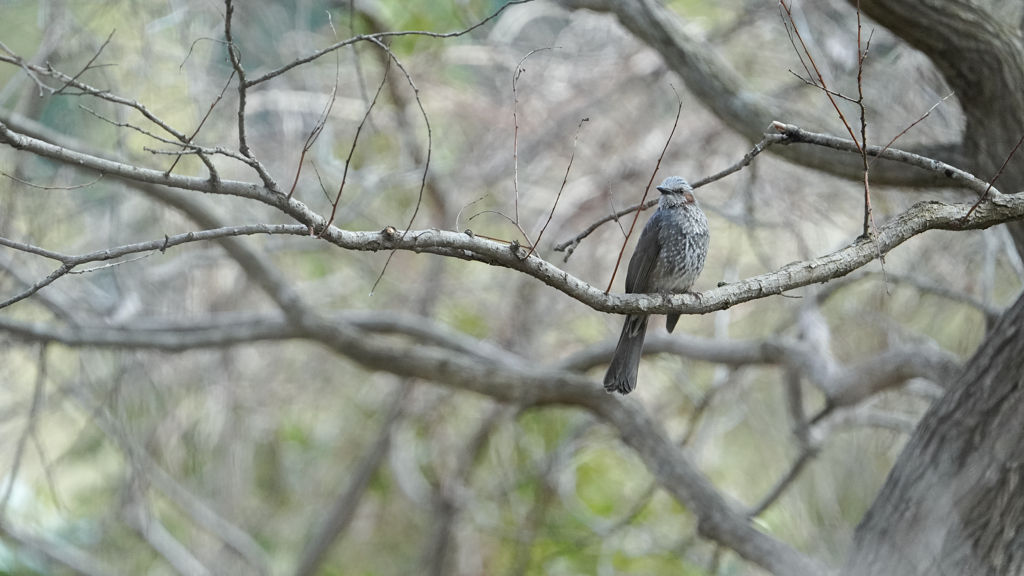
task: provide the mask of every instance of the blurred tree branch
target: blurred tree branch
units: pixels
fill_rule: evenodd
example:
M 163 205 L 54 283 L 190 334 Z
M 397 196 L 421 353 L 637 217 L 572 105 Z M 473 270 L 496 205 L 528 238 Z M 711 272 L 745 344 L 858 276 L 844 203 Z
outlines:
M 790 401 L 801 453 L 756 505 L 747 510 L 730 502 L 669 436 L 668 427 L 635 399 L 611 397 L 581 372 L 605 361 L 611 343 L 596 344 L 549 367 L 426 318 L 379 312 L 333 314 L 309 302 L 267 254 L 239 235 L 274 234 L 321 238 L 345 251 L 412 251 L 483 263 L 524 273 L 601 312 L 705 314 L 814 284 L 843 279 L 925 230 L 977 230 L 1024 219 L 1024 194 L 993 194 L 971 213 L 971 203 L 919 202 L 879 227 L 876 238 L 862 238 L 829 254 L 788 264 L 780 269 L 691 295 L 610 295 L 518 246 L 467 233 L 432 229 L 402 232 L 391 225 L 376 233 L 335 228 L 311 207 L 279 190 L 269 168 L 251 152 L 246 131 L 246 91 L 342 47 L 369 40 L 395 56 L 380 40 L 403 35 L 458 36 L 480 26 L 448 34 L 379 31 L 344 40 L 248 79 L 231 28 L 233 5 L 228 1 L 224 29 L 232 69 L 239 76 L 237 134 L 240 150 L 200 146 L 140 103 L 87 85 L 48 66 L 30 64 L 9 50 L 0 60 L 142 114 L 207 163 L 208 178 L 152 170 L 51 132 L 17 115 L 0 112 L 0 144 L 77 169 L 100 172 L 186 215 L 203 230 L 74 256 L 14 240 L 0 240 L 9 249 L 62 262 L 57 272 L 34 284 L 19 274 L 17 281 L 30 287 L 1 306 L 23 299 L 80 265 L 202 241 L 216 241 L 280 310 L 182 322 L 148 321 L 112 327 L 81 321 L 72 309 L 49 303 L 68 326 L 0 316 L 0 330 L 18 340 L 82 347 L 176 351 L 295 339 L 317 344 L 366 368 L 471 392 L 514 406 L 565 405 L 582 407 L 608 424 L 641 459 L 659 484 L 695 516 L 699 533 L 776 575 L 830 574 L 827 565 L 755 526 L 750 519 L 769 507 L 805 468 L 831 431 L 844 424 L 884 426 L 906 432 L 910 424 L 899 416 L 874 410 L 869 403 L 879 392 L 921 377 L 945 387 L 961 372 L 957 356 L 930 344 L 892 345 L 856 362 L 840 363 L 831 356 L 829 326 L 811 301 L 798 315 L 799 339 L 782 335 L 744 340 L 651 336 L 646 353 L 666 352 L 725 365 L 765 364 L 783 366 L 791 377 Z M 1003 524 L 952 504 L 970 497 L 983 512 L 1017 498 L 1018 454 L 999 443 L 1016 439 L 1014 377 L 1024 353 L 1010 358 L 1024 298 L 1008 312 L 950 392 L 933 409 L 968 429 L 964 434 L 945 433 L 937 416 L 926 420 L 862 527 L 850 566 L 871 565 L 859 573 L 880 573 L 915 561 L 887 558 L 887 526 L 908 520 L 886 515 L 922 493 L 907 488 L 919 477 L 956 480 L 937 514 L 962 513 L 968 533 L 1005 566 L 1017 567 L 1004 542 L 1020 522 L 1019 510 L 1012 508 Z M 782 132 L 776 143 L 808 143 L 812 146 L 773 146 L 772 150 L 793 162 L 859 180 L 863 158 L 837 150 L 851 143 L 775 122 L 793 114 L 751 90 L 715 49 L 686 31 L 679 17 L 655 1 L 562 0 L 568 8 L 613 12 L 627 29 L 658 51 L 708 109 L 744 137 L 758 142 L 769 125 Z M 198 524 L 215 533 L 263 573 L 270 570 L 257 542 L 192 496 L 134 447 L 121 446 L 135 465 L 122 515 L 177 572 L 203 574 L 215 572 L 173 534 L 152 510 L 144 486 L 157 485 Z M 1018 93 L 1020 38 L 981 9 L 936 8 L 905 0 L 887 8 L 870 1 L 865 9 L 893 27 L 918 26 L 909 41 L 936 57 L 947 57 L 950 44 L 921 33 L 932 19 L 948 20 L 955 36 L 963 23 L 979 22 L 952 43 L 961 54 L 981 44 L 983 58 L 1004 59 L 994 72 L 1010 78 L 994 87 L 971 75 L 959 99 L 976 94 L 990 107 L 1001 96 Z M 991 146 L 979 133 L 994 123 L 980 107 L 969 119 L 965 141 L 917 147 L 915 159 L 900 150 L 876 151 L 883 157 L 903 161 L 881 163 L 871 172 L 874 183 L 919 186 L 961 186 L 977 191 L 988 184 L 965 171 L 988 174 L 989 161 L 1001 160 L 1002 140 Z M 298 574 L 314 573 L 350 521 L 371 477 L 386 453 L 410 383 L 404 383 L 351 480 L 299 564 Z M 455 492 L 466 480 L 504 408 L 495 407 L 466 442 L 453 477 L 442 480 L 434 506 L 434 529 L 425 540 L 424 567 L 441 574 L 460 504 Z M 263 203 L 299 223 L 230 226 L 202 200 L 181 190 Z M 0 531 L 90 576 L 106 568 L 83 553 L 62 556 L 0 523 Z M 236 159 L 256 171 L 263 185 L 220 178 L 209 157 Z M 826 408 L 807 423 L 799 387 L 803 377 L 823 393 Z M 419 189 L 436 198 L 438 214 L 449 213 L 444 184 L 430 176 L 425 165 Z M 993 496 L 973 492 L 979 469 L 992 470 Z M 952 79 L 976 62 L 971 55 L 942 70 Z M 540 494 L 529 522 L 539 524 L 551 494 Z M 416 163 L 425 155 L 407 130 L 401 130 Z M 514 570 L 526 569 L 530 551 L 517 545 Z M 992 318 L 998 310 L 983 300 L 962 298 Z M 1021 190 L 1021 173 L 1014 167 L 1003 189 Z M 1020 125 L 1003 119 L 999 134 L 1013 133 Z M 436 289 L 420 303 L 424 313 L 432 308 Z M 983 388 L 975 401 L 963 392 L 969 385 Z M 958 459 L 932 449 L 948 443 Z M 991 416 L 1005 427 L 995 432 L 983 417 Z M 976 438 L 985 450 L 979 454 L 964 438 Z M 994 40 L 981 34 L 988 26 L 997 31 Z M 522 531 L 530 539 L 537 529 L 531 524 Z M 955 290 L 931 290 L 955 298 Z M 556 467 L 552 456 L 544 477 Z

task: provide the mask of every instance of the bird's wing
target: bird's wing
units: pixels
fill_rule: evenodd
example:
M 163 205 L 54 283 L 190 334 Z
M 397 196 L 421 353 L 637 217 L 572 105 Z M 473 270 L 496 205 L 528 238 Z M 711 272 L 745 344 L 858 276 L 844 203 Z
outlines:
M 658 259 L 661 247 L 659 240 L 659 231 L 661 224 L 661 214 L 659 210 L 649 219 L 642 232 L 628 266 L 625 285 L 626 293 L 647 293 L 650 277 Z

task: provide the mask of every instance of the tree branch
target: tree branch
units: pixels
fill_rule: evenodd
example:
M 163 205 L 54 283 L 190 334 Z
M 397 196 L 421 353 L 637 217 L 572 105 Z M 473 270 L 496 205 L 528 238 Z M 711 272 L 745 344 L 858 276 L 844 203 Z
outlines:
M 476 236 L 438 230 L 427 230 L 402 234 L 390 227 L 380 232 L 352 232 L 330 227 L 323 235 L 324 239 L 344 249 L 371 251 L 398 249 L 447 256 L 510 268 L 530 275 L 599 311 L 636 314 L 702 314 L 842 276 L 865 265 L 916 235 L 931 229 L 960 230 L 979 229 L 1024 218 L 1024 198 L 1023 194 L 996 196 L 983 204 L 965 221 L 970 205 L 933 202 L 920 202 L 879 228 L 876 239 L 859 239 L 849 246 L 817 259 L 789 264 L 777 271 L 751 278 L 697 295 L 685 294 L 665 297 L 660 295 L 608 294 L 566 273 L 535 255 L 524 260 L 527 251 Z M 215 184 L 206 179 L 194 178 L 131 166 L 72 151 L 12 132 L 6 125 L 0 123 L 0 141 L 19 149 L 136 182 L 165 185 L 202 192 L 224 194 L 256 200 L 279 209 L 315 230 L 324 227 L 325 221 L 302 203 L 253 184 L 225 180 Z M 293 294 L 290 301 L 279 302 L 287 310 L 290 306 L 296 314 L 304 313 Z M 281 289 L 291 291 L 281 279 Z M 898 153 L 890 148 L 885 153 Z

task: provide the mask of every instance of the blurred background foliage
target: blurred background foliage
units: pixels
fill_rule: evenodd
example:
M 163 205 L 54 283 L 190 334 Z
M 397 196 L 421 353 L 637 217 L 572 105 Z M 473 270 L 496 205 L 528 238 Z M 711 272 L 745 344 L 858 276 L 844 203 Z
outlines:
M 218 573 L 246 573 L 241 562 L 158 490 L 146 489 L 126 452 L 125 441 L 143 450 L 182 486 L 257 539 L 274 574 L 290 574 L 319 523 L 374 440 L 402 382 L 305 342 L 267 342 L 180 353 L 52 346 L 41 348 L 0 335 L 0 458 L 6 521 L 88 551 L 122 574 L 171 574 L 171 567 L 124 521 L 124 508 L 142 490 L 149 510 L 177 540 Z M 639 201 L 682 101 L 682 116 L 656 181 L 675 173 L 694 181 L 734 163 L 751 147 L 698 104 L 653 51 L 621 29 L 613 18 L 537 2 L 510 8 L 494 21 L 459 38 L 398 37 L 390 45 L 413 79 L 430 120 L 431 162 L 423 204 L 412 228 L 453 229 L 526 242 L 502 214 L 515 219 L 512 73 L 531 49 L 518 88 L 518 217 L 533 239 L 549 216 L 584 117 L 569 178 L 539 254 L 562 265 L 552 248 L 610 211 Z M 489 398 L 416 381 L 384 463 L 375 473 L 349 530 L 331 551 L 320 574 L 420 574 L 441 496 L 457 507 L 446 574 L 760 574 L 758 569 L 698 538 L 692 515 L 656 486 L 641 461 L 608 430 L 577 409 L 494 407 Z M 339 251 L 313 239 L 254 237 L 312 305 L 324 310 L 405 311 L 430 317 L 540 363 L 552 363 L 618 334 L 621 318 L 595 312 L 528 277 L 478 264 L 399 252 L 370 296 L 388 254 Z M 83 82 L 139 102 L 185 133 L 195 129 L 232 74 L 223 46 L 223 5 L 213 1 L 4 1 L 0 41 L 26 59 L 51 42 L 44 61 L 74 76 L 113 35 Z M 719 366 L 668 355 L 644 360 L 637 396 L 676 438 L 687 434 L 694 459 L 722 491 L 748 506 L 758 501 L 796 457 L 778 366 Z M 856 185 L 764 155 L 746 170 L 697 191 L 712 226 L 711 252 L 698 291 L 835 250 L 858 235 L 863 192 Z M 337 82 L 337 100 L 322 135 L 308 155 L 295 195 L 321 214 L 338 188 L 356 129 L 385 72 L 381 50 L 364 42 L 290 71 L 249 93 L 249 144 L 283 186 L 291 186 L 304 142 Z M 64 279 L 48 289 L 86 324 L 146 326 L 273 310 L 273 305 L 219 247 L 194 243 L 134 262 Z M 465 28 L 501 8 L 499 1 L 386 0 L 371 2 L 250 0 L 237 4 L 234 33 L 250 78 L 354 34 L 390 29 L 446 32 Z M 757 519 L 758 525 L 812 555 L 838 562 L 906 437 L 906 430 L 862 426 L 836 432 L 778 502 Z M 4 177 L 0 183 L 0 235 L 65 253 L 80 253 L 195 230 L 187 218 L 109 178 L 76 190 L 36 189 Z M 405 228 L 414 211 L 427 147 L 427 128 L 405 77 L 393 65 L 353 155 L 335 225 L 352 230 Z M 932 341 L 965 359 L 985 334 L 979 310 L 899 282 L 884 283 L 876 265 L 823 304 L 836 360 L 852 364 L 898 341 Z M 686 1 L 668 3 L 758 89 L 839 126 L 824 97 L 788 72 L 801 70 L 773 1 Z M 887 256 L 886 271 L 924 277 L 996 307 L 1020 290 L 1021 267 L 1000 228 L 971 234 L 928 233 Z M 148 153 L 169 146 L 103 119 L 153 129 L 137 113 L 101 100 L 68 94 L 44 97 L 16 66 L 0 66 L 0 107 L 149 168 L 168 169 L 173 157 Z M 876 26 L 864 76 L 872 141 L 884 144 L 949 92 L 929 64 Z M 856 21 L 848 4 L 832 1 L 799 6 L 818 61 L 838 90 L 856 90 Z M 680 321 L 682 332 L 712 338 L 775 338 L 792 333 L 800 299 L 775 297 Z M 608 283 L 624 234 L 611 223 L 583 242 L 563 268 L 598 287 Z M 94 178 L 6 147 L 0 150 L 0 171 L 40 186 L 77 186 Z M 237 147 L 234 81 L 197 138 L 203 145 Z M 13 541 L 0 538 L 0 574 L 63 573 Z M 205 198 L 232 224 L 286 221 L 267 206 L 222 196 Z M 33 282 L 52 271 L 44 260 L 5 250 L 0 290 L 11 295 L 20 287 L 10 268 Z M 900 142 L 951 137 L 960 128 L 959 110 L 947 102 Z M 927 408 L 927 386 L 885 392 L 874 402 L 912 422 Z M 879 221 L 923 198 L 953 198 L 953 191 L 872 190 Z M 3 311 L 15 319 L 56 322 L 49 309 L 30 299 Z M 257 181 L 244 165 L 218 158 L 222 178 Z M 204 176 L 202 163 L 186 155 L 174 171 Z M 29 420 L 37 382 L 43 382 L 39 413 Z M 471 439 L 482 430 L 486 440 L 473 454 Z

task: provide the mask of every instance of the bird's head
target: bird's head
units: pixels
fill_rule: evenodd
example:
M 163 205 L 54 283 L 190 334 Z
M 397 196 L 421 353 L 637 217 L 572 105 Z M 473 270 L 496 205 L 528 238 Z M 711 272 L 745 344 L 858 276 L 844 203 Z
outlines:
M 662 194 L 662 203 L 667 202 L 672 205 L 697 203 L 693 195 L 693 190 L 689 183 L 683 178 L 678 176 L 670 176 L 663 181 L 656 189 Z

